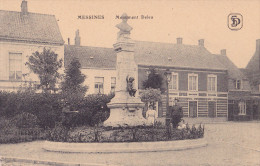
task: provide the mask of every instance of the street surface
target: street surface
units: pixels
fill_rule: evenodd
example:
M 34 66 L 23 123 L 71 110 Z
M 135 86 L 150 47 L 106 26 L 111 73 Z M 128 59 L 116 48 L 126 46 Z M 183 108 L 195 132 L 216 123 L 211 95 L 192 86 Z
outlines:
M 208 142 L 208 146 L 200 148 L 180 151 L 155 152 L 137 153 L 124 153 L 102 154 L 61 153 L 51 152 L 47 152 L 41 149 L 42 143 L 41 141 L 36 142 L 15 144 L 8 144 L 0 145 L 0 156 L 14 157 L 34 159 L 42 160 L 63 162 L 86 163 L 111 164 L 131 166 L 146 166 L 171 165 L 212 166 L 221 166 L 225 165 L 230 166 L 260 166 L 260 122 L 224 122 L 226 123 L 214 124 L 205 124 L 205 137 Z M 27 166 L 34 164 L 18 163 L 2 163 L 3 166 L 16 165 L 14 166 L 23 165 Z M 42 166 L 44 165 L 36 164 L 36 166 Z

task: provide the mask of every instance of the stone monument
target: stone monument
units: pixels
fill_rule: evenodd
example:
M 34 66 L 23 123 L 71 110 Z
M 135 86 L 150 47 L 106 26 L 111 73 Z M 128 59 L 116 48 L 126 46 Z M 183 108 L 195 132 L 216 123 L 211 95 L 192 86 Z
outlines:
M 117 64 L 116 68 L 117 72 L 116 83 L 115 96 L 108 105 L 110 109 L 110 114 L 109 118 L 105 121 L 103 125 L 106 126 L 118 127 L 121 126 L 138 126 L 147 124 L 147 120 L 143 117 L 142 112 L 144 105 L 139 96 L 138 89 L 138 69 L 134 59 L 134 49 L 135 45 L 134 41 L 130 37 L 130 32 L 133 28 L 127 23 L 128 17 L 126 13 L 121 16 L 122 22 L 116 26 L 120 31 L 118 32 L 117 41 L 113 46 L 117 54 Z

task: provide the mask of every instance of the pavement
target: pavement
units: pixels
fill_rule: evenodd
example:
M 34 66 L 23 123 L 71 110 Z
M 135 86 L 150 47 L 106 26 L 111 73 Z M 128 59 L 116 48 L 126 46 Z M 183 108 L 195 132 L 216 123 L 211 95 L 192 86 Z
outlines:
M 47 152 L 42 149 L 42 143 L 44 142 L 39 141 L 27 143 L 11 144 L 4 144 L 0 145 L 0 156 L 27 159 L 33 161 L 50 161 L 43 164 L 35 162 L 18 162 L 10 160 L 10 162 L 2 161 L 2 166 L 17 165 L 35 165 L 39 166 L 54 165 L 61 165 L 61 163 L 67 163 L 67 165 L 74 163 L 74 165 L 85 164 L 107 165 L 146 166 L 174 165 L 217 166 L 245 166 L 260 166 L 260 123 L 255 121 L 253 122 L 231 122 L 208 124 L 205 125 L 205 137 L 208 142 L 208 146 L 199 148 L 179 151 L 156 152 L 134 153 L 69 153 Z

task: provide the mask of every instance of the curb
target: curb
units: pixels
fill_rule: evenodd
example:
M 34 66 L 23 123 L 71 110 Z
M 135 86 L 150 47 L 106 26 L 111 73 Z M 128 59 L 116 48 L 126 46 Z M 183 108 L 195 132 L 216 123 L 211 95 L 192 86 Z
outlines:
M 70 153 L 130 153 L 151 152 L 172 151 L 177 151 L 197 148 L 204 147 L 208 145 L 208 144 L 205 138 L 199 138 L 201 139 L 181 140 L 169 141 L 147 142 L 141 142 L 119 143 L 75 143 L 57 142 L 45 141 L 45 142 L 42 148 L 47 151 L 55 152 Z
M 60 166 L 121 166 L 119 165 L 109 164 L 105 164 L 89 163 L 77 163 L 67 162 L 51 161 L 43 160 L 29 159 L 14 157 L 7 157 L 4 156 L 0 157 L 0 166 L 2 162 L 7 162 L 5 163 L 14 162 L 22 163 L 35 164 L 40 164 Z

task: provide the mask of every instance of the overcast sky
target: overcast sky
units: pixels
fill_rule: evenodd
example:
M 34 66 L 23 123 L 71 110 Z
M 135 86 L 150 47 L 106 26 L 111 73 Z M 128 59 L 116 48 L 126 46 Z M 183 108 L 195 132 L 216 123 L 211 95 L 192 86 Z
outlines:
M 75 31 L 79 28 L 81 39 L 81 45 L 104 47 L 111 47 L 115 42 L 118 29 L 114 26 L 122 21 L 115 19 L 116 15 L 120 15 L 125 12 L 130 16 L 139 16 L 139 19 L 134 19 L 127 21 L 133 28 L 131 34 L 131 38 L 135 40 L 176 43 L 176 37 L 182 37 L 185 44 L 197 45 L 199 39 L 205 39 L 205 47 L 211 52 L 217 54 L 223 49 L 227 49 L 227 56 L 239 67 L 245 67 L 255 52 L 256 43 L 256 39 L 260 39 L 260 0 L 242 0 L 238 1 L 226 0 L 215 1 L 211 0 L 203 1 L 193 1 L 189 0 L 179 1 L 123 1 L 114 0 L 102 1 L 66 0 L 27 0 L 29 12 L 49 14 L 55 15 L 59 25 L 64 40 L 67 45 L 67 38 L 71 38 L 71 44 L 74 44 Z M 231 31 L 227 25 L 228 15 L 231 13 L 240 13 L 243 17 L 243 26 L 241 30 L 235 31 Z M 22 0 L 0 0 L 0 10 L 20 11 L 20 5 Z M 104 19 L 78 19 L 78 15 L 104 15 Z M 141 15 L 153 16 L 153 19 L 140 19 Z

